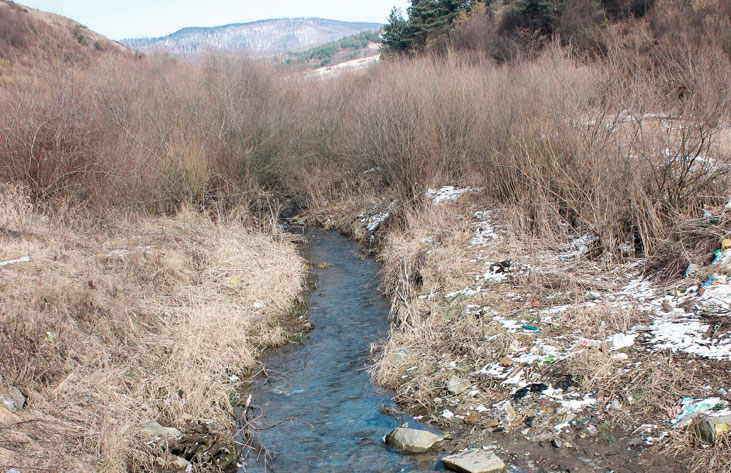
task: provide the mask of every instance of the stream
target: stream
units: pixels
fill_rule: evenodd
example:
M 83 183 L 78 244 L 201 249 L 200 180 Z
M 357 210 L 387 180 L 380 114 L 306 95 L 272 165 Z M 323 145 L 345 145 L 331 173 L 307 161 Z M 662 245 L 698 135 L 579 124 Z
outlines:
M 261 442 L 270 450 L 271 458 L 265 462 L 262 455 L 250 454 L 239 472 L 338 472 L 342 473 L 427 472 L 441 470 L 439 459 L 431 455 L 405 456 L 383 445 L 382 437 L 393 428 L 408 422 L 410 427 L 427 428 L 408 416 L 396 417 L 381 413 L 383 408 L 395 408 L 391 393 L 372 384 L 367 368 L 371 344 L 383 341 L 387 337 L 389 304 L 381 295 L 378 286 L 378 264 L 371 259 L 362 257 L 356 244 L 338 234 L 319 229 L 307 229 L 306 236 L 308 241 L 301 254 L 314 265 L 325 262 L 332 266 L 327 269 L 315 269 L 316 285 L 308 300 L 308 319 L 316 326 L 304 340 L 270 352 L 263 360 L 269 377 L 258 382 L 252 391 L 252 403 L 264 410 L 257 422 L 258 427 L 271 426 L 293 417 L 303 422 L 286 422 L 274 428 L 260 431 Z

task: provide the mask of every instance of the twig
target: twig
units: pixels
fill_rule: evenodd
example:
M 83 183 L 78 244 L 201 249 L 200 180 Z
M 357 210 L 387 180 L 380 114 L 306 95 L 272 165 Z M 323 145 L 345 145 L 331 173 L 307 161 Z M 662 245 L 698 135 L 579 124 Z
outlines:
M 315 427 L 311 424 L 305 421 L 292 417 L 289 418 L 281 421 L 274 424 L 266 427 L 254 428 L 258 431 L 268 430 L 276 427 L 280 425 L 284 424 L 288 422 L 296 422 L 304 424 L 310 427 L 310 428 L 314 428 Z
M 23 470 L 40 471 L 55 472 L 59 470 L 49 468 L 37 467 L 24 466 L 10 465 L 0 465 L 0 469 L 7 470 L 14 468 L 14 469 Z

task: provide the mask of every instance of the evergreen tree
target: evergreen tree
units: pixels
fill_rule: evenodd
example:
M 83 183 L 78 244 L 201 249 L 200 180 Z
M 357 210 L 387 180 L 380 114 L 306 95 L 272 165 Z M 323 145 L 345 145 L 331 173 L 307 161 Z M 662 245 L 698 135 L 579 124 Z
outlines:
M 474 0 L 412 0 L 411 5 L 408 9 L 408 19 L 404 18 L 397 9 L 392 10 L 389 21 L 384 30 L 383 43 L 385 51 L 391 53 L 399 53 L 417 51 L 424 47 L 429 36 L 445 31 L 462 11 L 469 9 Z
M 524 19 L 525 24 L 531 31 L 543 34 L 552 34 L 556 18 L 557 8 L 553 1 L 549 0 L 520 0 L 516 2 L 517 14 Z
M 409 51 L 413 49 L 413 40 L 407 35 L 408 27 L 408 21 L 404 18 L 399 9 L 393 8 L 389 16 L 388 23 L 384 28 L 381 41 L 383 50 L 387 53 L 399 53 Z

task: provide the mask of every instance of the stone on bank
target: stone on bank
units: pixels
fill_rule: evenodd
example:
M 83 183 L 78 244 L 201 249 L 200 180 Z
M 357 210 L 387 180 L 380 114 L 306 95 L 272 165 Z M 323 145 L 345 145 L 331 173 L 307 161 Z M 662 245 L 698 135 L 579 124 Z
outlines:
M 505 465 L 494 453 L 485 451 L 473 451 L 445 457 L 442 460 L 446 468 L 461 473 L 490 473 L 501 472 L 505 470 Z
M 173 427 L 164 427 L 157 422 L 152 421 L 145 425 L 143 429 L 149 436 L 154 437 L 158 437 L 166 441 L 180 438 L 182 434 L 179 430 Z

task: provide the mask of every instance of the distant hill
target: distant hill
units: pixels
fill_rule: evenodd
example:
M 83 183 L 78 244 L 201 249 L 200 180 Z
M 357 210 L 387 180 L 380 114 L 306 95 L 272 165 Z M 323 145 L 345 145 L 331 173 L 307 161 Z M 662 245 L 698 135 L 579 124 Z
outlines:
M 304 64 L 312 68 L 316 68 L 335 65 L 351 60 L 379 55 L 380 37 L 380 31 L 366 31 L 315 47 L 303 52 L 288 52 L 284 61 L 289 64 Z
M 55 59 L 67 62 L 81 63 L 88 62 L 98 56 L 109 53 L 132 53 L 126 47 L 101 35 L 70 19 L 54 14 L 44 12 L 27 7 L 8 0 L 0 0 L 0 82 L 19 73 L 30 74 L 33 68 L 46 59 Z
M 0 57 L 7 60 L 15 56 L 26 54 L 35 47 L 42 47 L 45 51 L 81 55 L 99 53 L 104 51 L 129 52 L 127 48 L 121 44 L 111 40 L 66 17 L 33 9 L 8 0 L 0 0 Z
M 265 20 L 248 23 L 240 23 L 214 27 L 197 27 L 185 28 L 165 37 L 121 40 L 129 48 L 146 52 L 166 52 L 174 54 L 186 54 L 204 52 L 210 49 L 221 49 L 235 51 L 248 51 L 261 55 L 274 55 L 291 51 L 304 51 L 331 42 L 366 31 L 379 31 L 383 25 L 375 23 L 359 23 L 313 18 L 298 18 L 294 19 L 279 19 Z

